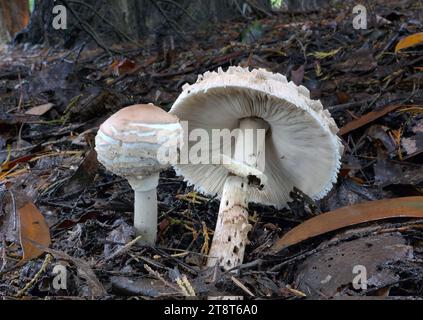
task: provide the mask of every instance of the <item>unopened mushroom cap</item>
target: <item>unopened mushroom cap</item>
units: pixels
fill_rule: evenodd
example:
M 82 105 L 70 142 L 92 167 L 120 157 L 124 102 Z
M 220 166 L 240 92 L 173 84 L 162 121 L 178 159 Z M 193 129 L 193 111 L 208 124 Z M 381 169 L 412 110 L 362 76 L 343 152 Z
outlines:
M 168 113 L 152 104 L 141 104 L 127 107 L 120 110 L 105 121 L 100 127 L 96 137 L 96 149 L 99 161 L 109 170 L 116 174 L 133 180 L 135 176 L 139 178 L 157 173 L 163 169 L 167 168 L 172 161 L 176 161 L 182 128 L 177 117 Z
M 267 179 L 263 188 L 249 188 L 249 201 L 283 208 L 290 199 L 289 193 L 295 186 L 314 199 L 320 199 L 330 190 L 337 178 L 343 146 L 336 134 L 338 129 L 329 112 L 324 110 L 320 101 L 311 99 L 307 88 L 288 82 L 285 76 L 260 69 L 250 70 L 239 67 L 231 67 L 225 72 L 221 69 L 216 72 L 208 72 L 198 77 L 196 84 L 183 86 L 183 91 L 174 104 L 170 112 L 175 115 L 182 121 L 187 121 L 189 133 L 198 128 L 205 129 L 212 137 L 212 129 L 227 129 L 232 130 L 238 128 L 240 119 L 252 117 L 261 118 L 269 124 L 269 129 L 266 134 L 265 155 L 265 168 L 263 174 Z M 206 194 L 220 196 L 227 176 L 234 173 L 227 165 L 209 164 L 188 164 L 175 165 L 175 170 L 199 191 Z M 191 141 L 183 147 L 189 149 L 199 142 Z M 220 152 L 211 145 L 209 150 L 210 154 Z

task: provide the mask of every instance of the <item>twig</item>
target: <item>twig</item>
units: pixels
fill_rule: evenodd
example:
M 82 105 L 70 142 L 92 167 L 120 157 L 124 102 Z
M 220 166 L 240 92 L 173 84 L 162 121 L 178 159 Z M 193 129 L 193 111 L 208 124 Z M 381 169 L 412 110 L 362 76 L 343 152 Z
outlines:
M 151 269 L 151 267 L 146 264 L 144 264 L 144 267 L 150 274 L 151 275 L 155 277 L 159 280 L 165 285 L 171 288 L 182 295 L 184 295 L 184 292 L 178 287 L 170 283 L 163 278 L 158 272 Z
M 45 271 L 51 262 L 53 258 L 52 255 L 48 254 L 47 254 L 45 259 L 40 269 L 36 274 L 31 280 L 30 282 L 25 285 L 25 287 L 16 294 L 16 297 L 22 297 L 38 280 Z
M 255 296 L 242 282 L 233 276 L 231 276 L 231 280 L 240 288 L 245 292 L 252 297 L 256 297 Z
M 105 261 L 107 261 L 111 260 L 124 253 L 125 253 L 134 245 L 141 239 L 142 239 L 142 235 L 140 235 L 117 250 L 115 252 L 105 259 Z
M 343 111 L 346 109 L 360 106 L 365 103 L 366 103 L 374 98 L 376 96 L 373 96 L 366 99 L 359 101 L 355 101 L 343 104 L 336 105 L 330 106 L 327 109 L 331 112 L 339 111 Z
M 22 85 L 22 81 L 21 76 L 19 71 L 18 73 L 18 79 L 19 83 L 20 95 L 18 106 L 18 111 L 21 111 L 23 107 L 24 101 L 24 97 Z

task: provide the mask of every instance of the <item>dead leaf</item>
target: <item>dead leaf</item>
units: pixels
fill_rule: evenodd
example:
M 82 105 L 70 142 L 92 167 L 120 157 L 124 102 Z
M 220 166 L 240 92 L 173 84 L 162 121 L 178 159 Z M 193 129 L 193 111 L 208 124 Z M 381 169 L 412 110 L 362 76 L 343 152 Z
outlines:
M 406 159 L 409 159 L 422 153 L 423 151 L 423 133 L 419 131 L 416 135 L 406 138 L 402 138 L 401 141 L 401 145 L 402 149 L 406 152 L 407 156 Z
M 339 229 L 362 223 L 384 219 L 404 217 L 405 218 L 423 218 L 423 197 L 406 197 L 372 201 L 337 209 L 312 218 L 299 225 L 287 233 L 275 243 L 271 249 L 271 252 L 276 253 L 283 249 L 311 238 Z
M 355 266 L 362 265 L 366 267 L 367 283 L 368 287 L 381 287 L 388 286 L 399 280 L 399 276 L 387 268 L 382 267 L 388 262 L 410 260 L 413 256 L 413 247 L 408 245 L 406 241 L 402 235 L 395 233 L 390 234 L 378 234 L 356 239 L 333 246 L 328 246 L 330 240 L 321 244 L 328 247 L 310 256 L 297 267 L 295 282 L 296 287 L 310 297 L 315 297 L 321 294 L 323 297 L 344 296 L 348 294 L 342 291 L 351 285 L 354 277 L 353 271 Z
M 388 105 L 381 109 L 382 110 L 372 111 L 362 116 L 358 119 L 352 121 L 341 127 L 338 133 L 341 136 L 362 127 L 367 124 L 372 122 L 389 113 L 401 107 L 408 107 L 404 105 Z
M 377 66 L 377 62 L 373 56 L 373 52 L 369 49 L 361 49 L 352 53 L 352 55 L 348 55 L 348 58 L 344 61 L 334 64 L 334 68 L 338 70 L 346 73 L 351 72 L 367 72 L 373 70 Z
M 366 132 L 369 138 L 370 138 L 374 141 L 380 141 L 383 145 L 389 154 L 390 153 L 391 153 L 398 149 L 398 145 L 396 142 L 389 133 L 391 132 L 388 127 L 376 124 L 370 127 Z
M 97 155 L 95 150 L 90 150 L 78 168 L 70 178 L 67 183 L 63 186 L 62 191 L 67 194 L 73 194 L 82 190 L 88 186 L 93 180 L 97 172 L 99 164 L 97 159 Z
M 344 104 L 350 102 L 351 99 L 350 95 L 346 92 L 340 91 L 336 91 L 335 94 L 337 99 L 337 103 L 340 104 Z
M 395 53 L 399 52 L 400 50 L 408 48 L 416 45 L 423 44 L 423 32 L 421 33 L 417 33 L 406 37 L 400 40 L 397 44 L 395 48 Z
M 293 68 L 290 73 L 291 73 L 291 79 L 296 85 L 300 85 L 303 82 L 305 69 L 304 65 L 301 65 L 301 66 L 294 70 Z
M 374 185 L 377 185 L 383 187 L 394 184 L 400 184 L 404 185 L 408 184 L 413 185 L 419 185 L 423 180 L 423 171 L 421 166 L 415 165 L 410 164 L 406 162 L 399 163 L 391 161 L 387 159 L 378 158 L 377 162 L 373 165 L 374 175 Z
M 122 60 L 116 60 L 112 63 L 111 67 L 113 71 L 114 75 L 119 76 L 123 75 L 130 72 L 136 67 L 136 63 L 132 60 L 125 58 Z
M 38 257 L 45 252 L 44 250 L 34 245 L 34 243 L 38 244 L 42 247 L 48 247 L 51 243 L 49 228 L 38 208 L 31 202 L 27 202 L 24 206 L 18 209 L 20 225 L 20 239 L 23 251 L 23 257 L 19 264 L 21 265 L 29 261 Z
M 155 298 L 166 296 L 174 296 L 178 294 L 175 292 L 169 292 L 168 288 L 160 281 L 155 279 L 147 278 L 143 278 L 134 280 L 121 276 L 111 277 L 111 282 L 112 288 L 114 292 L 124 296 L 130 296 L 134 295 L 139 296 L 145 296 Z
M 40 116 L 44 115 L 46 113 L 51 110 L 54 106 L 54 104 L 50 103 L 46 103 L 48 104 L 45 104 L 31 108 L 24 113 L 28 115 Z

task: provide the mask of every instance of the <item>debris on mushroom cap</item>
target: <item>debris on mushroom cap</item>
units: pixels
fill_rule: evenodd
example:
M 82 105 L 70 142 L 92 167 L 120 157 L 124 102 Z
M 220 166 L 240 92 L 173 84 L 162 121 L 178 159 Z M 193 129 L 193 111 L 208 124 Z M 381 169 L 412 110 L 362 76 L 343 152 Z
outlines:
M 199 127 L 207 130 L 218 129 L 227 129 L 232 130 L 238 127 L 240 119 L 251 117 L 262 118 L 271 126 L 266 135 L 265 168 L 263 175 L 268 179 L 263 189 L 249 188 L 249 198 L 251 202 L 273 205 L 279 208 L 285 206 L 290 199 L 289 193 L 295 186 L 314 199 L 319 199 L 326 195 L 336 180 L 343 148 L 341 141 L 336 135 L 338 128 L 328 112 L 318 100 L 312 100 L 307 88 L 288 82 L 285 76 L 269 72 L 263 69 L 257 69 L 250 71 L 246 68 L 230 67 L 225 73 L 221 68 L 216 72 L 207 72 L 199 77 L 194 85 L 184 84 L 183 91 L 174 104 L 170 112 L 182 120 L 188 121 L 189 131 Z M 179 164 L 174 167 L 178 174 L 182 175 L 188 183 L 193 184 L 197 190 L 206 194 L 221 196 L 224 183 L 230 172 L 227 167 L 210 164 Z M 189 148 L 192 142 L 183 148 Z
M 226 168 L 231 173 L 244 178 L 249 178 L 247 177 L 253 176 L 257 178 L 260 182 L 260 185 L 266 185 L 267 183 L 267 178 L 265 174 L 263 172 L 256 168 L 248 165 L 242 162 L 237 161 L 225 155 L 220 155 L 221 159 L 222 166 Z
M 168 113 L 152 104 L 146 105 L 136 105 L 127 107 L 120 110 L 105 121 L 100 127 L 96 137 L 96 149 L 99 161 L 109 170 L 116 174 L 124 177 L 145 176 L 156 173 L 168 167 L 169 163 L 162 161 L 165 159 L 159 159 L 158 152 L 160 148 L 165 146 L 168 153 L 167 159 L 175 159 L 178 155 L 178 149 L 182 140 L 180 136 L 182 133 L 182 128 L 177 117 Z

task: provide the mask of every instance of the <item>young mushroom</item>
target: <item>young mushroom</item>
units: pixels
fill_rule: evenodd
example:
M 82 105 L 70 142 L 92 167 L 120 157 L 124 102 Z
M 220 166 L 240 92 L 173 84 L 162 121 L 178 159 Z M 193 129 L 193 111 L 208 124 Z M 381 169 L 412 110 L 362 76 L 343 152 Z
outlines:
M 176 171 L 181 175 L 200 192 L 221 197 L 218 218 L 209 254 L 207 266 L 219 265 L 226 269 L 230 269 L 242 263 L 245 247 L 248 243 L 248 233 L 251 227 L 248 221 L 248 201 L 283 208 L 290 199 L 289 195 L 295 186 L 314 199 L 319 199 L 326 195 L 336 180 L 343 148 L 340 140 L 336 135 L 338 128 L 328 112 L 318 100 L 311 100 L 307 89 L 287 81 L 285 76 L 258 69 L 250 71 L 239 67 L 230 67 L 227 71 L 207 72 L 199 77 L 195 84 L 183 86 L 183 91 L 174 104 L 170 112 L 175 115 L 182 121 L 188 121 L 188 134 L 199 128 L 206 130 L 211 138 L 215 134 L 213 129 L 236 131 L 236 140 L 220 144 L 212 143 L 201 143 L 202 149 L 212 155 L 209 162 L 179 164 L 175 166 Z M 198 141 L 189 141 L 181 152 L 181 156 L 194 146 L 198 149 Z M 215 162 L 217 153 L 220 163 Z
M 171 163 L 175 162 L 178 156 L 178 149 L 182 130 L 178 118 L 151 104 L 129 106 L 120 110 L 105 121 L 100 127 L 95 140 L 98 159 L 108 170 L 127 179 L 135 193 L 134 214 L 134 227 L 137 234 L 143 236 L 141 241 L 151 245 L 155 245 L 157 230 L 157 193 L 156 188 L 158 184 L 160 171 L 166 169 Z

